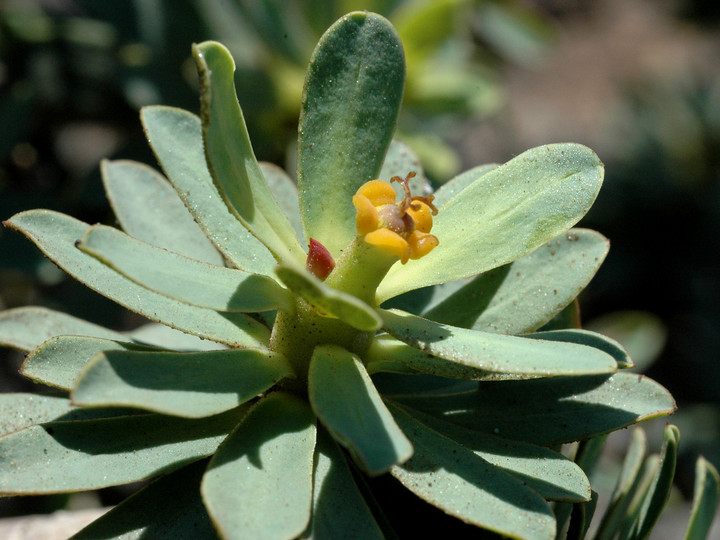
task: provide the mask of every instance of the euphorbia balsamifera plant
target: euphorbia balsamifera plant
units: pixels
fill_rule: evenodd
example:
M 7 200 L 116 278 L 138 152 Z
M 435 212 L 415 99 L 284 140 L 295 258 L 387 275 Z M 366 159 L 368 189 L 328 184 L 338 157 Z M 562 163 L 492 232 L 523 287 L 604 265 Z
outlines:
M 591 488 L 582 467 L 558 451 L 563 443 L 586 440 L 674 410 L 672 395 L 651 379 L 622 371 L 633 364 L 619 344 L 576 327 L 576 299 L 605 257 L 609 244 L 598 232 L 571 228 L 588 211 L 600 188 L 604 169 L 593 151 L 576 144 L 556 144 L 529 150 L 503 165 L 472 168 L 430 194 L 419 164 L 404 144 L 392 139 L 404 85 L 404 51 L 391 24 L 378 15 L 357 12 L 343 17 L 325 33 L 310 59 L 300 117 L 296 185 L 276 166 L 256 162 L 235 93 L 233 60 L 221 44 L 206 41 L 192 49 L 200 77 L 201 115 L 159 105 L 141 110 L 142 124 L 165 176 L 130 160 L 102 163 L 103 181 L 121 228 L 88 224 L 49 210 L 26 210 L 4 223 L 33 241 L 53 262 L 80 282 L 154 322 L 125 334 L 40 307 L 15 308 L 0 314 L 0 341 L 29 352 L 21 373 L 60 392 L 2 395 L 4 437 L 0 438 L 0 493 L 17 495 L 75 492 L 157 478 L 79 534 L 78 539 L 148 534 L 153 537 L 312 538 L 382 538 L 389 527 L 362 476 L 389 475 L 418 497 L 464 522 L 514 538 L 553 539 L 559 526 L 554 511 L 591 502 Z

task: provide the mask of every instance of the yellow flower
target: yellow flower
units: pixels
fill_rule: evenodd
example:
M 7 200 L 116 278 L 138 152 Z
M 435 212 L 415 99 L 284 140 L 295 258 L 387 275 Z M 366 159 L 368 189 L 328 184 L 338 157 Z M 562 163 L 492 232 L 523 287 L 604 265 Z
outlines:
M 364 237 L 364 242 L 380 247 L 398 257 L 404 265 L 410 259 L 418 259 L 427 254 L 438 245 L 439 241 L 434 235 L 429 234 L 432 227 L 432 216 L 437 214 L 437 210 L 433 204 L 433 196 L 426 197 L 412 196 L 408 183 L 416 174 L 411 171 L 405 179 L 395 176 L 389 181 L 402 183 L 406 196 L 396 204 L 396 192 L 390 183 L 379 179 L 370 181 L 361 186 L 353 197 L 353 203 L 356 209 L 356 226 L 358 234 Z

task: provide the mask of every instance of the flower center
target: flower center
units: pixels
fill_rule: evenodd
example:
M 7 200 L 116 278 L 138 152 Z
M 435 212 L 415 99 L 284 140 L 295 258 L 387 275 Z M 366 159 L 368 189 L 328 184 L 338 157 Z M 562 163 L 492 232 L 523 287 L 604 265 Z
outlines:
M 427 254 L 439 244 L 438 239 L 429 233 L 432 227 L 432 216 L 437 214 L 437 208 L 432 204 L 433 196 L 424 197 L 412 195 L 408 182 L 416 175 L 412 171 L 404 178 L 395 176 L 389 181 L 401 183 L 406 196 L 396 204 L 396 193 L 391 184 L 382 180 L 372 180 L 360 187 L 353 198 L 353 203 L 357 210 L 356 219 L 357 232 L 369 244 L 376 246 L 396 256 L 404 264 L 410 259 L 417 259 Z

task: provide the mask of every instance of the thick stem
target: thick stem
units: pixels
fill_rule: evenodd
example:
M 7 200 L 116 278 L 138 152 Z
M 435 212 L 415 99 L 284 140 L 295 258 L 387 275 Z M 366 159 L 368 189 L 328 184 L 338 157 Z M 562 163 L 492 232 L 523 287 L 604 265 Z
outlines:
M 377 306 L 375 297 L 377 288 L 391 267 L 399 261 L 398 257 L 385 251 L 381 248 L 367 243 L 358 235 L 342 253 L 336 263 L 335 267 L 324 283 L 334 288 L 353 295 L 373 307 Z

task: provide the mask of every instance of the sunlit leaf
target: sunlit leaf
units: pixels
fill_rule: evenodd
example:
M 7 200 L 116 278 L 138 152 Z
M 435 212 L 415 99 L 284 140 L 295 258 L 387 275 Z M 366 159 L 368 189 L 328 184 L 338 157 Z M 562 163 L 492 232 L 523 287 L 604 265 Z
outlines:
M 352 196 L 363 183 L 377 177 L 395 128 L 404 86 L 404 58 L 401 43 L 393 27 L 381 16 L 366 12 L 354 12 L 343 17 L 323 35 L 311 58 L 306 79 L 300 118 L 298 160 L 298 187 L 306 238 L 314 238 L 328 248 L 336 258 L 355 236 L 355 210 L 352 204 Z

